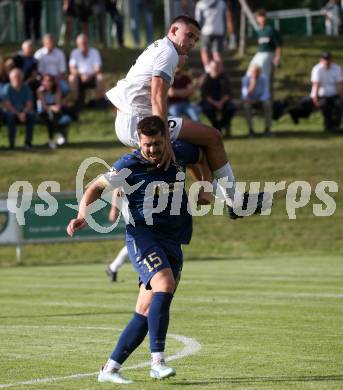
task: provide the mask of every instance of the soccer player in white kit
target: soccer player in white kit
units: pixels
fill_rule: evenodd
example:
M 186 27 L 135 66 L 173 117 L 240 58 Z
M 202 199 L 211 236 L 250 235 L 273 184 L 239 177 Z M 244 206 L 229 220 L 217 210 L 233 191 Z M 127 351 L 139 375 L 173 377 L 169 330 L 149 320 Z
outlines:
M 234 219 L 238 217 L 234 212 L 234 208 L 240 208 L 250 195 L 248 193 L 242 194 L 236 188 L 236 181 L 231 167 L 226 156 L 222 137 L 220 131 L 212 127 L 186 119 L 167 116 L 167 95 L 169 87 L 173 84 L 174 75 L 178 64 L 182 65 L 187 59 L 187 55 L 194 47 L 200 35 L 200 26 L 194 19 L 187 16 L 178 16 L 172 22 L 166 37 L 160 39 L 149 45 L 132 66 L 125 78 L 119 81 L 116 86 L 106 93 L 107 97 L 117 109 L 117 114 L 115 125 L 117 137 L 122 143 L 130 147 L 137 148 L 139 144 L 137 132 L 137 123 L 146 116 L 155 115 L 161 117 L 169 131 L 166 132 L 166 146 L 163 158 L 159 165 L 168 168 L 171 162 L 175 159 L 171 143 L 178 138 L 183 139 L 191 143 L 202 147 L 205 152 L 209 168 L 215 179 L 225 180 L 229 183 L 226 187 L 218 181 L 218 185 L 226 200 L 229 208 L 230 217 Z M 256 213 L 260 212 L 261 204 L 263 200 L 263 193 L 259 193 Z

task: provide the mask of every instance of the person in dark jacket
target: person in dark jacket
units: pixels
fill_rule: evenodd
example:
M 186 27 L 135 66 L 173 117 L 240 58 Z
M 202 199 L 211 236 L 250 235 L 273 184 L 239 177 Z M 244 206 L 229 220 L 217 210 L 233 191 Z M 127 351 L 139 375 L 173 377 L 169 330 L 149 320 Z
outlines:
M 220 63 L 213 61 L 209 63 L 209 74 L 206 75 L 201 87 L 202 99 L 202 103 L 201 103 L 204 114 L 208 117 L 213 127 L 214 127 L 222 131 L 224 128 L 230 132 L 231 121 L 236 109 L 235 105 L 232 100 L 231 86 L 228 78 L 224 74 Z

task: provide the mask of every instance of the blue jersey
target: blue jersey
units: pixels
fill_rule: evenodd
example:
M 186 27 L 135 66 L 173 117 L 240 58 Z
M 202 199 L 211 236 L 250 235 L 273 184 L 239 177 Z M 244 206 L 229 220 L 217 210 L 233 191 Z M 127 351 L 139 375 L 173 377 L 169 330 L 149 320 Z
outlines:
M 184 244 L 189 243 L 192 233 L 192 218 L 188 211 L 188 199 L 184 188 L 184 184 L 186 165 L 198 162 L 200 155 L 200 149 L 196 146 L 183 141 L 177 140 L 172 144 L 175 155 L 176 162 L 171 164 L 166 172 L 164 167 L 160 168 L 143 157 L 140 150 L 125 155 L 112 165 L 117 172 L 127 167 L 131 172 L 129 176 L 125 179 L 128 185 L 132 186 L 140 184 L 139 188 L 131 193 L 126 194 L 128 200 L 130 213 L 136 227 L 140 227 L 149 228 L 154 236 L 158 236 L 179 244 Z M 127 227 L 127 235 L 134 235 L 135 228 L 130 223 Z M 161 211 L 155 212 L 157 205 L 161 205 Z

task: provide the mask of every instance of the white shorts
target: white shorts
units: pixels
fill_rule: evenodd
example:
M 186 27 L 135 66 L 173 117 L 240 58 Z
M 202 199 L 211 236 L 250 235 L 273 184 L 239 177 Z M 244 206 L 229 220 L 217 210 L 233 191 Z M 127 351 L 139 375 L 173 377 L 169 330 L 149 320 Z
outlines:
M 268 52 L 257 52 L 252 59 L 250 63 L 248 68 L 248 72 L 253 65 L 258 65 L 261 69 L 262 74 L 266 75 L 268 79 L 270 79 L 273 65 L 272 62 L 274 55 L 274 53 Z
M 115 123 L 115 130 L 118 138 L 120 142 L 127 146 L 134 148 L 139 147 L 139 140 L 137 132 L 137 125 L 140 120 L 145 117 L 134 116 L 118 111 L 117 112 Z M 175 141 L 178 137 L 181 130 L 182 124 L 183 119 L 179 117 L 168 117 L 168 122 L 171 142 Z

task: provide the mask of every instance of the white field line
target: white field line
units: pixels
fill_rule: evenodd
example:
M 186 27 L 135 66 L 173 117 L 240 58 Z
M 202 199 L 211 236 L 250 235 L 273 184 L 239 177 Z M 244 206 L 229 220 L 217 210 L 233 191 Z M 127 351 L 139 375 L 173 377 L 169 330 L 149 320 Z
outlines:
M 184 348 L 180 351 L 171 356 L 166 359 L 167 361 L 171 361 L 183 358 L 189 356 L 198 352 L 201 348 L 201 344 L 194 339 L 181 335 L 172 334 L 168 334 L 168 336 L 184 344 Z M 52 377 L 35 379 L 27 381 L 18 382 L 5 384 L 0 384 L 0 388 L 8 388 L 16 386 L 32 385 L 42 383 L 46 383 L 66 380 L 69 379 L 77 379 L 87 377 L 94 376 L 98 374 L 98 372 L 93 372 L 91 373 L 82 373 L 65 376 L 57 377 Z M 52 328 L 76 330 L 80 329 L 95 330 L 118 330 L 118 329 L 107 327 L 79 327 L 57 326 L 43 326 L 17 325 L 0 326 L 0 328 Z M 123 370 L 129 370 L 136 369 L 149 366 L 151 361 L 146 361 L 128 367 L 124 367 Z

